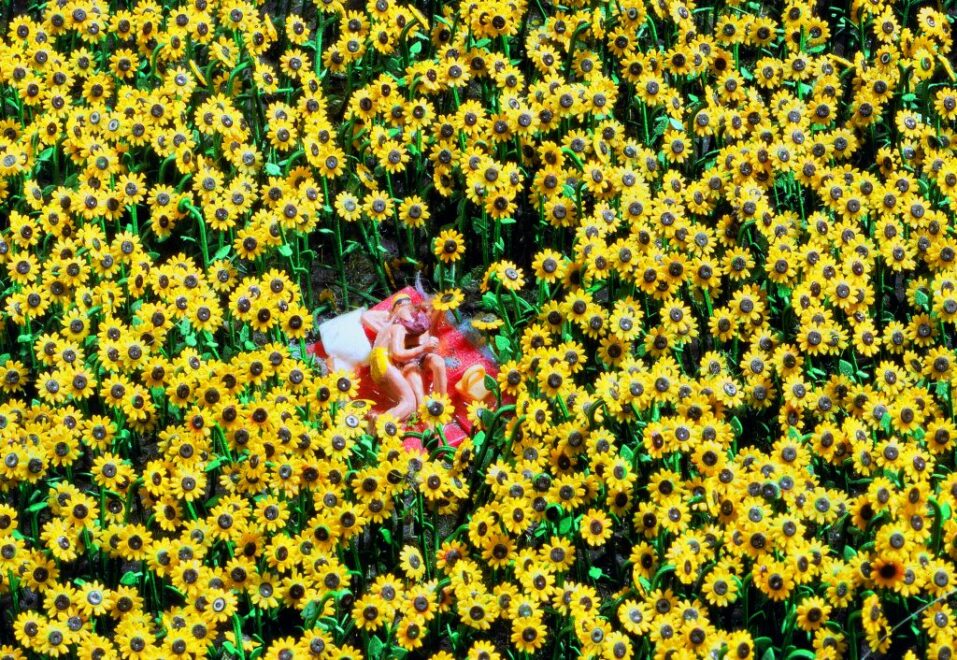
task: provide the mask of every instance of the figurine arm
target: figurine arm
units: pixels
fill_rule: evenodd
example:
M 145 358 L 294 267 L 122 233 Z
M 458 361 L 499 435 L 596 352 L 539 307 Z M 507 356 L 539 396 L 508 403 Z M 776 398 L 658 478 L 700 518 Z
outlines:
M 429 347 L 425 345 L 421 345 L 408 349 L 405 346 L 406 330 L 400 325 L 395 325 L 390 338 L 390 354 L 397 360 L 401 362 L 413 359 L 421 355 Z
M 388 324 L 389 313 L 383 310 L 367 310 L 362 314 L 361 319 L 362 323 L 372 330 L 377 334 L 383 330 Z

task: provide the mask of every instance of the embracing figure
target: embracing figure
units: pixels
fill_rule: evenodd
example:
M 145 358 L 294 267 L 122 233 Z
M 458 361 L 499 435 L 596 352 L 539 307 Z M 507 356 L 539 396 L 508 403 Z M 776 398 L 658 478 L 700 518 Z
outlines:
M 376 333 L 369 359 L 372 380 L 396 403 L 386 412 L 399 420 L 405 419 L 416 410 L 425 397 L 425 371 L 431 375 L 432 390 L 443 395 L 447 394 L 447 380 L 445 360 L 437 351 L 440 342 L 431 331 L 441 320 L 441 314 L 422 305 L 416 305 L 408 295 L 400 294 L 393 300 L 390 310 L 370 310 L 362 313 L 362 322 Z

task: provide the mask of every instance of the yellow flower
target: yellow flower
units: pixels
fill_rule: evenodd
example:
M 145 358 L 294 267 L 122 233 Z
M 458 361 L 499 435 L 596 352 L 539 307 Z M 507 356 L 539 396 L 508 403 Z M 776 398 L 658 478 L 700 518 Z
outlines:
M 471 325 L 478 330 L 483 331 L 490 331 L 500 328 L 503 324 L 503 320 L 491 313 L 485 313 L 471 320 Z
M 441 232 L 433 241 L 433 251 L 437 258 L 446 264 L 451 264 L 456 262 L 461 259 L 465 251 L 464 238 L 457 230 L 449 229 Z
M 604 511 L 596 509 L 589 509 L 582 517 L 580 523 L 580 533 L 583 540 L 589 545 L 594 547 L 598 547 L 604 544 L 612 535 L 613 529 L 611 520 Z
M 496 278 L 505 290 L 516 291 L 522 288 L 525 283 L 524 275 L 521 269 L 511 261 L 501 261 L 494 265 Z
M 443 426 L 451 420 L 454 412 L 454 408 L 451 401 L 447 395 L 437 393 L 433 393 L 424 398 L 420 405 L 418 411 L 420 417 L 428 426 Z
M 434 296 L 431 302 L 433 308 L 439 311 L 453 311 L 460 306 L 464 299 L 464 294 L 458 287 L 440 292 Z

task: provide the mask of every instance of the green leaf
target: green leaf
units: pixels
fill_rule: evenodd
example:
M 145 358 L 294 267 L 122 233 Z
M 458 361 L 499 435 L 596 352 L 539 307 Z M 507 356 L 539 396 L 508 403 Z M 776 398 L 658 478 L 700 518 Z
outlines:
M 594 580 L 598 580 L 604 577 L 604 573 L 602 569 L 596 566 L 592 566 L 588 571 L 588 575 Z
M 503 360 L 508 360 L 511 356 L 511 342 L 505 337 L 499 335 L 496 336 L 494 341 L 496 350 L 499 356 Z
M 422 50 L 422 41 L 416 41 L 410 46 L 409 51 L 410 56 L 414 57 L 419 54 Z
M 949 382 L 944 380 L 936 382 L 936 393 L 937 397 L 943 400 L 947 400 L 950 386 Z
M 929 297 L 925 291 L 921 289 L 917 289 L 915 292 L 915 301 L 918 306 L 922 308 L 927 309 L 929 301 Z
M 666 116 L 661 116 L 656 121 L 656 126 L 654 132 L 654 138 L 662 137 L 669 124 L 669 118 Z
M 282 172 L 281 168 L 277 164 L 273 163 L 266 163 L 265 168 L 264 168 L 268 176 L 280 176 Z
M 364 449 L 369 453 L 374 453 L 374 440 L 371 436 L 367 434 L 363 434 L 359 440 L 360 447 Z
M 220 456 L 215 459 L 207 464 L 204 471 L 208 473 L 218 468 L 222 464 L 227 461 L 224 456 Z
M 32 505 L 27 508 L 27 513 L 35 513 L 40 511 L 48 507 L 48 504 L 45 500 Z
M 733 416 L 730 421 L 730 424 L 734 432 L 736 437 L 743 435 L 743 427 L 740 421 L 737 416 Z
M 387 544 L 392 544 L 392 534 L 388 529 L 384 528 L 380 528 L 380 532 L 384 539 Z
M 839 370 L 841 374 L 849 378 L 853 378 L 855 374 L 855 370 L 852 364 L 847 361 L 843 359 L 839 361 Z
M 231 246 L 225 245 L 218 249 L 214 256 L 214 260 L 218 260 L 226 258 L 229 254 L 231 250 Z
M 141 574 L 140 572 L 128 571 L 120 578 L 120 584 L 124 586 L 135 586 L 139 581 Z
M 480 431 L 474 435 L 472 439 L 473 447 L 477 450 L 481 448 L 484 443 L 486 439 L 486 435 L 484 431 Z
M 754 639 L 754 644 L 756 648 L 766 648 L 768 647 L 773 643 L 770 637 L 763 636 Z
M 563 535 L 567 535 L 572 531 L 573 523 L 573 518 L 569 516 L 565 516 L 559 523 L 558 528 L 559 534 Z
M 762 656 L 762 660 L 775 660 L 776 656 L 773 647 L 771 647 L 766 650 Z
M 372 636 L 369 640 L 367 648 L 369 657 L 374 658 L 381 657 L 384 645 L 378 636 Z
M 849 545 L 845 545 L 843 553 L 845 562 L 851 562 L 857 555 L 857 551 L 853 547 Z
M 305 626 L 305 629 L 310 629 L 314 627 L 320 613 L 318 601 L 310 601 L 303 611 L 302 615 Z
M 675 568 L 674 564 L 663 564 L 658 568 L 653 578 L 653 585 L 655 588 L 662 583 L 662 580 L 670 574 L 674 572 Z
M 885 412 L 881 420 L 880 425 L 882 430 L 889 434 L 891 431 L 892 416 L 889 412 Z
M 456 644 L 460 636 L 458 632 L 453 630 L 450 625 L 446 624 L 446 638 L 450 640 L 453 646 Z
M 291 256 L 293 251 L 291 246 L 287 244 L 283 244 L 278 248 L 278 252 L 283 256 L 287 258 Z
M 787 660 L 791 660 L 793 658 L 805 658 L 809 660 L 814 660 L 816 657 L 814 653 L 806 649 L 794 649 L 789 651 L 787 656 Z

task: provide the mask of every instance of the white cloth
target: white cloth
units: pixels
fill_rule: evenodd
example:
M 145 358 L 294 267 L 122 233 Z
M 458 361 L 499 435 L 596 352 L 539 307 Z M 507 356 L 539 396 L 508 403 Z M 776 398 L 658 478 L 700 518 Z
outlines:
M 372 347 L 365 333 L 361 318 L 367 308 L 363 307 L 333 318 L 320 324 L 318 328 L 324 350 L 333 360 L 332 368 L 336 370 L 341 369 L 353 370 L 357 365 L 367 362 Z

